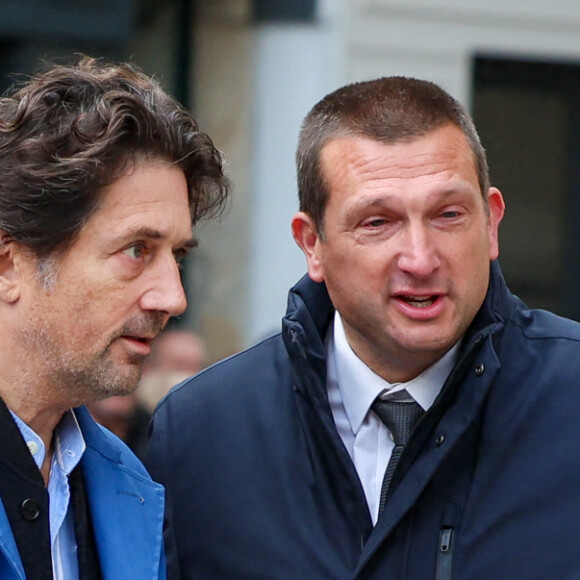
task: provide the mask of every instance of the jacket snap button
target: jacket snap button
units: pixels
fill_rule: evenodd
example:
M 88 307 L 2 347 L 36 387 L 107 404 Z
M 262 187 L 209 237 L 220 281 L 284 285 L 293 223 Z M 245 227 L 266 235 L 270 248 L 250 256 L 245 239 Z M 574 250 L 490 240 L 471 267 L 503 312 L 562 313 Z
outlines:
M 443 435 L 439 435 L 436 440 L 436 446 L 439 447 L 443 444 L 445 440 L 445 436 Z
M 485 368 L 484 364 L 482 363 L 480 364 L 478 364 L 475 368 L 475 375 L 479 377 L 483 375 Z
M 29 521 L 33 521 L 37 519 L 40 514 L 40 506 L 37 500 L 30 498 L 25 499 L 21 505 L 21 511 L 22 515 L 25 519 Z

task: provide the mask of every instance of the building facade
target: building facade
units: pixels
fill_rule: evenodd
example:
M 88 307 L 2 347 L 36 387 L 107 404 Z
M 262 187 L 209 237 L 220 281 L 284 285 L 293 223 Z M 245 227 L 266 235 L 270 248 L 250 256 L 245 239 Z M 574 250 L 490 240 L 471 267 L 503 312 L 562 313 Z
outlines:
M 124 27 L 115 40 L 103 47 L 91 36 L 95 49 L 132 59 L 150 73 L 154 73 L 186 103 L 223 152 L 234 189 L 231 206 L 221 221 L 201 226 L 198 232 L 201 243 L 185 273 L 191 304 L 180 323 L 197 329 L 207 340 L 212 359 L 224 357 L 277 330 L 285 308 L 287 290 L 305 271 L 305 260 L 291 238 L 290 220 L 297 207 L 294 152 L 301 120 L 315 102 L 341 84 L 388 75 L 416 76 L 437 82 L 464 103 L 473 114 L 489 156 L 493 183 L 501 188 L 508 204 L 504 227 L 500 229 L 502 268 L 512 288 L 533 306 L 543 306 L 580 319 L 580 255 L 575 251 L 580 219 L 580 3 L 569 0 L 383 0 L 175 0 L 135 3 L 107 0 Z M 0 48 L 10 45 L 14 56 L 14 30 L 1 15 L 11 6 L 33 4 L 33 0 L 0 0 Z M 28 33 L 37 42 L 23 57 L 38 49 L 39 36 Z M 36 0 L 37 4 L 65 5 L 64 0 L 58 3 Z M 24 61 L 12 58 L 13 71 Z M 88 0 L 73 5 L 91 5 Z

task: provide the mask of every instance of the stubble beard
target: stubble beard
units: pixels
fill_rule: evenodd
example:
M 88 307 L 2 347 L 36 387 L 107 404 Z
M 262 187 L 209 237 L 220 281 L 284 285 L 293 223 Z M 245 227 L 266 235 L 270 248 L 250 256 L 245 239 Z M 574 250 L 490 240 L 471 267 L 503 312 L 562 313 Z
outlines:
M 127 395 L 135 390 L 139 381 L 144 357 L 129 356 L 122 364 L 114 361 L 111 343 L 102 351 L 96 355 L 84 358 L 75 353 L 68 351 L 62 351 L 52 348 L 50 344 L 45 343 L 42 349 L 37 350 L 35 357 L 43 361 L 43 382 L 46 387 L 46 404 L 57 400 L 69 407 L 74 407 L 116 395 Z
M 43 399 L 47 405 L 58 401 L 69 407 L 74 407 L 117 395 L 127 395 L 135 390 L 140 380 L 142 365 L 146 357 L 128 352 L 122 353 L 123 362 L 116 361 L 114 352 L 116 339 L 137 329 L 148 328 L 158 333 L 164 325 L 160 317 L 153 316 L 151 320 L 130 324 L 108 339 L 105 348 L 96 353 L 86 353 L 81 350 L 63 350 L 59 342 L 52 334 L 49 329 L 40 325 L 23 330 L 22 336 L 28 348 L 30 363 L 29 368 L 37 368 L 36 378 L 28 373 L 30 381 L 36 382 L 40 376 L 44 388 Z M 30 383 L 24 387 L 29 391 L 34 387 Z
M 54 369 L 53 384 L 60 385 L 66 391 L 72 403 L 76 406 L 115 395 L 128 395 L 136 389 L 141 375 L 141 369 L 144 357 L 129 357 L 128 361 L 121 365 L 114 362 L 111 351 L 111 344 L 97 356 L 87 361 L 63 361 L 59 369 Z

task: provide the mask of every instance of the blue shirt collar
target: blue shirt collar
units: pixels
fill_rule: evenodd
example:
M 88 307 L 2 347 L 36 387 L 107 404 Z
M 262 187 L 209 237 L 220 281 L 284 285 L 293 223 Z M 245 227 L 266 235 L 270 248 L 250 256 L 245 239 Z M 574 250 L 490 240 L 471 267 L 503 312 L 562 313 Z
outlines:
M 70 474 L 81 458 L 86 448 L 86 444 L 76 417 L 73 410 L 68 410 L 64 414 L 57 426 L 54 433 L 54 449 L 55 459 L 65 474 Z M 46 451 L 44 443 L 40 436 L 14 413 L 10 411 L 25 441 L 38 468 L 42 467 Z

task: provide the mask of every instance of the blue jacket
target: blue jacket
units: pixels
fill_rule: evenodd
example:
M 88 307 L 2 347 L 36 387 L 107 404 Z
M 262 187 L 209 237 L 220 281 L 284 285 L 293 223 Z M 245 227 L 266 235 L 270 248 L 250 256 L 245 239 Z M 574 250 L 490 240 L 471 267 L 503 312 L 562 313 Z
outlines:
M 118 438 L 94 422 L 86 409 L 80 408 L 75 410 L 87 447 L 81 462 L 85 480 L 85 487 L 94 527 L 96 542 L 104 580 L 160 580 L 166 578 L 165 561 L 162 536 L 164 501 L 164 491 L 162 486 L 152 481 L 137 458 Z M 0 503 L 0 579 L 5 580 L 25 580 L 24 572 L 4 508 Z
M 383 514 L 374 528 L 356 471 L 335 427 L 325 388 L 324 336 L 333 312 L 325 287 L 304 277 L 291 291 L 282 333 L 212 367 L 174 389 L 159 406 L 155 416 L 147 463 L 154 477 L 168 487 L 168 562 L 180 564 L 182 578 L 216 579 L 339 580 L 353 579 L 426 580 L 580 580 L 580 325 L 543 311 L 531 310 L 508 291 L 496 262 L 492 264 L 488 296 L 463 341 L 460 357 L 435 404 L 422 418 L 399 462 Z

